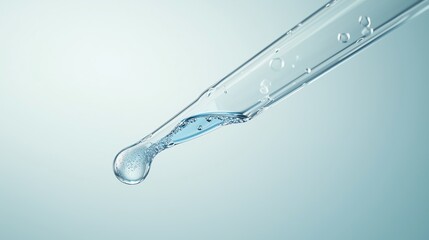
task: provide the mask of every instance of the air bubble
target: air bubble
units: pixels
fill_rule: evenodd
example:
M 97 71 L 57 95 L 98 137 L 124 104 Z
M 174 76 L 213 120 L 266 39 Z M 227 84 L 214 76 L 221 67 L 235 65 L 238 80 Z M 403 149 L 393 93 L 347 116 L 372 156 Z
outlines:
M 373 28 L 368 27 L 364 27 L 366 28 L 362 29 L 361 34 L 365 37 L 366 37 L 370 35 L 374 32 Z
M 274 58 L 270 60 L 269 65 L 273 70 L 277 71 L 281 70 L 284 66 L 284 60 L 281 58 Z
M 310 68 L 306 68 L 305 72 L 306 70 L 306 73 L 310 74 L 312 71 L 312 69 Z
M 197 129 L 200 131 L 203 129 L 202 125 L 199 125 Z
M 364 27 L 370 27 L 371 25 L 371 21 L 370 17 L 366 16 L 360 16 L 358 19 L 359 24 L 363 26 Z
M 339 33 L 337 37 L 338 41 L 343 43 L 347 43 L 348 42 L 350 38 L 350 34 L 348 33 Z
M 228 93 L 227 86 L 225 85 L 222 86 L 223 92 L 225 94 L 227 94 Z
M 260 84 L 260 88 L 259 90 L 261 94 L 265 94 L 269 93 L 270 89 L 269 91 L 269 87 L 271 87 L 271 81 L 270 81 L 266 79 L 265 79 L 263 80 L 262 80 Z
M 269 80 L 265 79 L 261 81 L 260 86 L 269 86 L 267 85 L 271 86 L 271 82 Z
M 266 86 L 264 86 L 259 89 L 259 90 L 261 94 L 266 94 L 270 91 L 269 90 Z

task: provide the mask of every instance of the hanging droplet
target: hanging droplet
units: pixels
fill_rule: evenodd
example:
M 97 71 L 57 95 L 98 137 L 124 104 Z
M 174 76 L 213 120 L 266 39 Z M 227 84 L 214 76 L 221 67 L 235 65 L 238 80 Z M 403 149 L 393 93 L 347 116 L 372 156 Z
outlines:
M 148 173 L 152 162 L 153 156 L 148 149 L 147 144 L 142 143 L 133 145 L 123 150 L 115 157 L 114 166 L 114 172 L 117 178 L 122 182 L 128 184 L 136 184 L 144 180 Z

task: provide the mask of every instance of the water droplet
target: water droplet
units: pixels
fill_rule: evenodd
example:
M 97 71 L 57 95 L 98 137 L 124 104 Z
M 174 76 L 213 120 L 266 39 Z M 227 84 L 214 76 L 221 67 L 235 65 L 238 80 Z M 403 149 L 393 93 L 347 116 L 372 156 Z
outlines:
M 310 68 L 306 68 L 305 72 L 306 70 L 306 73 L 310 74 L 312 71 L 312 69 Z
M 364 37 L 368 37 L 370 35 L 374 32 L 373 28 L 367 27 L 366 27 L 362 29 L 361 33 Z
M 201 131 L 203 129 L 202 125 L 199 125 L 197 129 Z
M 269 65 L 273 70 L 277 71 L 281 70 L 284 66 L 284 60 L 281 58 L 274 58 L 270 60 Z
M 153 155 L 149 153 L 148 148 L 145 144 L 139 143 L 131 146 L 123 150 L 115 157 L 114 166 L 114 172 L 117 178 L 122 182 L 128 184 L 136 184 L 144 180 L 147 175 L 148 174 L 153 157 Z
M 347 43 L 348 42 L 350 38 L 350 34 L 348 33 L 339 33 L 337 37 L 338 41 L 343 43 Z
M 211 122 L 212 121 L 212 117 L 207 117 L 206 120 L 207 122 Z
M 370 17 L 366 16 L 360 16 L 358 19 L 359 24 L 363 26 L 364 27 L 370 27 L 371 25 L 371 21 Z

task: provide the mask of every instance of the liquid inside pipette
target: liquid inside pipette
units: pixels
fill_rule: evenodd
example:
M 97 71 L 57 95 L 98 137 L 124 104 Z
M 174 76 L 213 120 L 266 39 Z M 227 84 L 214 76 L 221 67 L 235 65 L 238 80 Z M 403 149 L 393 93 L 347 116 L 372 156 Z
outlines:
M 249 118 L 243 115 L 236 113 L 209 113 L 190 117 L 182 121 L 168 134 L 155 143 L 150 143 L 150 137 L 145 138 L 139 142 L 123 150 L 115 157 L 114 164 L 114 171 L 117 178 L 122 182 L 128 184 L 136 184 L 144 180 L 148 173 L 153 159 L 157 154 L 164 150 L 173 146 L 192 139 L 222 126 L 233 124 L 246 122 Z
M 429 9 L 429 0 L 381 0 L 377 1 L 363 0 L 358 1 L 348 0 L 340 1 L 332 0 L 294 27 L 253 57 L 212 86 L 197 99 L 154 132 L 139 142 L 123 150 L 116 156 L 114 164 L 114 171 L 118 179 L 127 184 L 136 184 L 145 179 L 153 159 L 161 151 L 194 138 L 224 125 L 244 122 L 254 117 L 277 102 L 318 78 L 331 69 L 365 48 L 403 23 Z

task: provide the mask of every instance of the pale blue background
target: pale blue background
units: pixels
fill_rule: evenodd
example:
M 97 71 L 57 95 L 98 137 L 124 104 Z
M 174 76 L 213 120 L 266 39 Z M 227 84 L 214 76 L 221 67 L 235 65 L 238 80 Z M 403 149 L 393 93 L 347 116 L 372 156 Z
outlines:
M 245 1 L 72 1 L 0 1 L 0 142 L 1 158 L 0 199 L 0 239 L 429 239 L 429 84 L 427 70 L 429 13 L 425 13 L 299 92 L 247 124 L 228 127 L 160 154 L 156 160 L 146 182 L 136 186 L 128 186 L 117 181 L 112 172 L 112 159 L 119 150 L 145 136 L 193 100 L 207 87 L 221 78 L 323 4 L 323 0 Z

